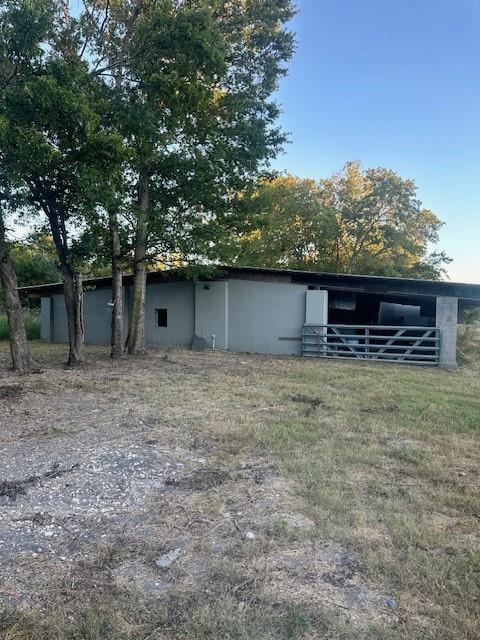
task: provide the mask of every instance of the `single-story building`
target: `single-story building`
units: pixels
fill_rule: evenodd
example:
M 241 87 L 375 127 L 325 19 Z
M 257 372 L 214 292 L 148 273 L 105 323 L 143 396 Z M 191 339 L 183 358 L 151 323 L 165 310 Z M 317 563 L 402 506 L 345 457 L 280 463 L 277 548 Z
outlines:
M 232 351 L 333 358 L 356 358 L 455 367 L 458 317 L 468 308 L 480 306 L 480 285 L 388 277 L 337 274 L 267 268 L 219 267 L 215 276 L 194 280 L 188 278 L 182 270 L 150 272 L 147 278 L 146 311 L 146 343 L 152 345 L 189 347 L 193 344 L 209 348 Z M 85 280 L 85 339 L 87 344 L 108 344 L 110 340 L 111 314 L 111 277 Z M 24 288 L 27 295 L 41 298 L 41 336 L 44 341 L 67 342 L 67 324 L 61 283 Z M 124 277 L 125 319 L 127 324 L 132 278 Z

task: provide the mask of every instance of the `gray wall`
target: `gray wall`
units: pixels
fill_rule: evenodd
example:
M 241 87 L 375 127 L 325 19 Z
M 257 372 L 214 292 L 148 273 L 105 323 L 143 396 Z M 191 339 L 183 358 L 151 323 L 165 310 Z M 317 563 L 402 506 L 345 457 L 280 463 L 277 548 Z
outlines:
M 52 306 L 52 301 L 50 297 L 42 297 L 41 300 L 41 313 L 40 317 L 41 323 L 41 329 L 40 334 L 41 340 L 48 341 L 53 340 L 51 333 L 53 319 Z
M 53 314 L 53 342 L 68 342 L 68 328 L 66 314 L 65 303 L 63 294 L 59 294 L 52 296 Z
M 194 326 L 194 285 L 191 281 L 156 285 L 148 285 L 146 301 L 146 342 L 152 344 L 178 346 L 190 346 L 193 338 Z M 109 344 L 111 337 L 111 289 L 85 290 L 84 302 L 85 342 L 89 344 Z M 68 342 L 68 332 L 65 305 L 63 294 L 41 299 L 41 339 L 47 341 L 51 339 L 56 342 Z M 168 313 L 168 327 L 157 327 L 156 309 L 166 308 Z M 125 333 L 128 327 L 128 310 L 129 290 L 126 288 L 124 300 Z M 50 304 L 52 305 L 53 323 L 53 338 L 51 337 Z
M 99 289 L 92 291 L 86 291 L 84 298 L 84 306 L 85 342 L 88 344 L 109 344 L 111 339 L 111 330 L 112 310 L 109 304 L 111 300 L 111 289 Z
M 189 281 L 176 283 L 158 284 L 147 285 L 146 304 L 146 343 L 167 346 L 191 346 L 194 333 L 194 282 Z M 167 309 L 168 327 L 158 327 L 156 309 Z
M 146 343 L 155 345 L 190 347 L 195 334 L 204 338 L 210 345 L 212 333 L 218 349 L 289 355 L 301 355 L 301 334 L 305 319 L 307 293 L 311 298 L 310 312 L 320 317 L 310 319 L 321 325 L 324 320 L 324 306 L 320 303 L 328 298 L 325 292 L 307 290 L 307 285 L 232 279 L 207 283 L 182 282 L 148 285 L 146 300 Z M 106 344 L 110 343 L 111 311 L 109 304 L 111 293 L 108 288 L 85 292 L 85 336 L 87 344 Z M 52 299 L 54 318 L 54 341 L 63 342 L 68 339 L 65 309 L 63 295 L 54 295 Z M 42 302 L 42 338 L 49 340 L 49 304 L 45 298 Z M 167 309 L 168 319 L 167 327 L 158 327 L 156 309 Z M 124 306 L 128 306 L 129 292 L 127 288 Z
M 111 298 L 111 293 L 109 289 L 100 289 L 93 291 L 86 291 L 84 297 L 85 338 L 86 344 L 109 344 L 111 329 L 111 309 L 109 305 Z M 55 342 L 68 342 L 68 329 L 64 297 L 62 293 L 48 298 L 41 298 L 41 340 L 51 340 Z M 52 318 L 50 318 L 50 307 L 52 311 Z
M 456 354 L 457 344 L 458 303 L 458 299 L 453 297 L 437 297 L 436 302 L 436 325 L 440 330 L 440 350 L 439 365 L 444 368 L 449 369 L 455 369 L 457 366 Z
M 237 280 L 233 279 L 229 281 L 229 350 L 290 355 L 301 355 L 301 334 L 305 318 L 306 285 Z M 278 340 L 281 338 L 294 338 L 294 340 Z
M 215 348 L 227 350 L 229 348 L 228 337 L 228 317 L 229 281 L 216 281 L 214 282 L 198 282 L 195 286 L 195 335 L 205 339 L 208 345 L 212 346 L 213 341 L 212 336 L 215 335 Z

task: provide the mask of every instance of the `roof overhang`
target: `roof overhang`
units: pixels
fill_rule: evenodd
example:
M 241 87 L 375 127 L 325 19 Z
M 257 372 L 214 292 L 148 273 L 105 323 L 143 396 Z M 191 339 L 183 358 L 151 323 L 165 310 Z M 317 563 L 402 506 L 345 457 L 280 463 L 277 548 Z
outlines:
M 464 283 L 366 275 L 342 274 L 286 269 L 218 266 L 214 269 L 210 265 L 202 276 L 201 268 L 194 277 L 191 272 L 183 269 L 148 272 L 147 283 L 152 284 L 182 281 L 193 279 L 207 280 L 228 278 L 275 282 L 288 282 L 309 285 L 316 285 L 326 289 L 395 296 L 416 297 L 435 297 L 442 296 L 458 298 L 466 306 L 480 306 L 480 285 Z M 63 293 L 63 286 L 62 282 L 21 288 L 22 292 L 31 297 L 43 297 Z M 111 277 L 84 279 L 84 286 L 86 290 L 110 288 L 112 281 Z M 132 282 L 132 275 L 124 275 L 124 284 L 128 287 Z

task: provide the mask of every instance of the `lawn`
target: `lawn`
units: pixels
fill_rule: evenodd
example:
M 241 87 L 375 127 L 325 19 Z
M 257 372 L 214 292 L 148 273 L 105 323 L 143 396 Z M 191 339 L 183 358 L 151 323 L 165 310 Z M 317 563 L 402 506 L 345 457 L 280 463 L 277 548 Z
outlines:
M 477 639 L 478 634 L 480 555 L 478 531 L 480 514 L 479 469 L 480 371 L 472 360 L 457 372 L 402 366 L 265 357 L 226 353 L 152 349 L 146 357 L 111 363 L 106 348 L 89 348 L 86 366 L 72 371 L 64 370 L 65 346 L 34 344 L 45 372 L 26 378 L 16 378 L 7 371 L 7 346 L 0 347 L 0 402 L 2 406 L 0 466 L 0 637 L 10 640 L 285 639 Z M 168 567 L 158 566 L 176 548 L 180 556 Z

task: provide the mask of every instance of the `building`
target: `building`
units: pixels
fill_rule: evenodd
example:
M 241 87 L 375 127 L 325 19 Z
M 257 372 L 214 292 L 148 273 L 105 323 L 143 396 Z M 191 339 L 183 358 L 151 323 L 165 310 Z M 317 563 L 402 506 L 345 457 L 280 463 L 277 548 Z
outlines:
M 195 281 L 187 278 L 181 270 L 148 273 L 146 303 L 146 343 L 152 345 L 209 348 L 234 351 L 317 357 L 370 359 L 442 366 L 448 368 L 456 367 L 456 342 L 458 317 L 468 308 L 480 306 L 480 285 L 373 276 L 349 275 L 263 268 L 220 267 L 215 277 Z M 108 344 L 110 340 L 111 308 L 110 277 L 85 280 L 85 339 L 87 344 Z M 61 283 L 26 288 L 27 295 L 41 297 L 41 336 L 44 341 L 67 342 L 67 324 Z M 126 323 L 132 277 L 127 275 L 124 280 Z

